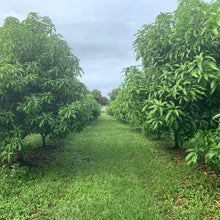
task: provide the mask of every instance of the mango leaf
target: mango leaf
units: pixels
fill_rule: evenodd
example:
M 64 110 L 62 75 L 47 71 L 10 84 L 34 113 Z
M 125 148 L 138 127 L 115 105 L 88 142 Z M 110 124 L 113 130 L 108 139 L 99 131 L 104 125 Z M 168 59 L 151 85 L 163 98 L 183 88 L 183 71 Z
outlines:
M 196 70 L 194 70 L 189 73 L 194 77 L 198 78 L 199 76 L 198 75 L 198 71 Z
M 213 80 L 211 83 L 210 87 L 211 87 L 210 95 L 211 94 L 213 94 L 216 89 L 217 85 L 216 80 Z
M 213 119 L 215 119 L 219 118 L 220 120 L 220 114 L 218 114 L 214 116 Z
M 216 26 L 213 28 L 213 32 L 215 36 L 218 36 L 218 30 Z
M 216 22 L 219 27 L 220 25 L 220 19 L 219 15 L 216 19 Z
M 187 163 L 189 166 L 192 162 L 193 163 L 195 164 L 197 161 L 198 156 L 197 152 L 193 151 L 190 152 L 192 153 L 190 153 L 186 156 L 185 161 L 187 161 Z
M 217 70 L 218 72 L 219 68 L 217 66 L 214 62 L 209 62 L 207 63 L 210 68 L 214 70 Z

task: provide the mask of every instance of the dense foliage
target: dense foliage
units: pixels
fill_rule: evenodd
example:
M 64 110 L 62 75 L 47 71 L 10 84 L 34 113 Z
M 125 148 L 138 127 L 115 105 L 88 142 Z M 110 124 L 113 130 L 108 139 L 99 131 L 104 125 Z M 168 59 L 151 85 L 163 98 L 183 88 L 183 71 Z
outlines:
M 167 133 L 173 135 L 175 142 L 177 148 L 192 137 L 190 153 L 187 158 L 191 162 L 196 162 L 199 153 L 203 153 L 207 162 L 213 162 L 216 166 L 220 167 L 220 135 L 219 130 L 220 96 L 220 12 L 220 1 L 209 3 L 204 2 L 200 0 L 180 0 L 177 10 L 172 13 L 162 13 L 156 17 L 155 23 L 143 26 L 136 35 L 137 37 L 134 43 L 134 48 L 137 55 L 137 59 L 141 59 L 142 63 L 141 68 L 134 66 L 124 69 L 124 81 L 121 86 L 122 90 L 115 101 L 111 105 L 108 111 L 119 119 L 131 123 L 146 133 L 153 133 L 159 137 Z
M 25 146 L 24 137 L 31 133 L 40 133 L 42 137 L 43 145 L 46 146 L 45 139 L 46 136 L 61 136 L 75 130 L 79 131 L 92 120 L 98 116 L 100 110 L 95 100 L 91 97 L 86 97 L 86 87 L 77 78 L 82 74 L 82 70 L 79 65 L 79 59 L 72 54 L 71 49 L 68 45 L 56 31 L 52 21 L 47 17 L 41 17 L 35 13 L 30 13 L 26 19 L 21 22 L 17 19 L 13 17 L 6 17 L 4 25 L 0 29 L 0 130 L 0 138 L 1 144 L 0 149 L 3 159 L 10 160 L 12 155 L 17 154 L 20 156 L 25 153 Z

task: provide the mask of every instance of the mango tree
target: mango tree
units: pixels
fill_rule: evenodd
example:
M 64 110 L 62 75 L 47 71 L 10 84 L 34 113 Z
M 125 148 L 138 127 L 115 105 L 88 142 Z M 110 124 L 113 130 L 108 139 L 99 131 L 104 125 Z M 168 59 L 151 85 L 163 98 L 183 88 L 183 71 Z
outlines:
M 79 127 L 84 127 L 88 122 L 84 121 L 83 116 L 77 117 L 78 112 L 85 109 L 82 103 L 93 101 L 86 99 L 86 87 L 77 79 L 83 72 L 79 65 L 79 59 L 72 54 L 71 49 L 63 39 L 61 35 L 56 33 L 55 27 L 51 20 L 47 17 L 41 17 L 35 13 L 30 13 L 24 21 L 20 22 L 18 19 L 11 17 L 6 18 L 3 27 L 0 28 L 0 104 L 1 114 L 0 119 L 1 141 L 2 139 L 1 150 L 5 158 L 10 156 L 14 153 L 12 148 L 19 152 L 23 151 L 22 146 L 24 137 L 31 133 L 41 133 L 43 146 L 46 146 L 45 138 L 48 134 L 52 136 L 65 134 L 75 129 L 80 131 Z M 74 109 L 78 106 L 77 110 L 66 111 L 64 116 L 65 121 L 61 116 L 64 109 Z M 75 126 L 68 127 L 67 125 L 74 116 Z M 19 150 L 16 144 L 10 143 L 16 139 L 20 144 Z
M 195 135 L 198 130 L 202 130 L 204 134 L 211 129 L 217 129 L 219 122 L 214 119 L 219 113 L 220 109 L 220 57 L 219 53 L 220 47 L 220 37 L 219 33 L 220 29 L 220 14 L 219 10 L 220 6 L 220 1 L 209 3 L 199 0 L 180 0 L 178 8 L 172 13 L 162 13 L 157 16 L 155 23 L 143 26 L 137 33 L 137 37 L 134 43 L 134 48 L 137 55 L 137 59 L 141 59 L 142 63 L 142 68 L 139 72 L 134 70 L 134 68 L 127 68 L 128 72 L 125 78 L 124 84 L 122 92 L 124 95 L 119 97 L 126 97 L 126 105 L 129 105 L 126 111 L 127 116 L 135 118 L 136 124 L 144 129 L 153 130 L 160 134 L 165 131 L 172 132 L 175 140 L 175 147 L 179 147 L 182 143 Z M 207 153 L 209 148 L 203 149 Z M 121 101 L 116 99 L 116 103 Z M 195 149 L 194 155 L 197 154 Z

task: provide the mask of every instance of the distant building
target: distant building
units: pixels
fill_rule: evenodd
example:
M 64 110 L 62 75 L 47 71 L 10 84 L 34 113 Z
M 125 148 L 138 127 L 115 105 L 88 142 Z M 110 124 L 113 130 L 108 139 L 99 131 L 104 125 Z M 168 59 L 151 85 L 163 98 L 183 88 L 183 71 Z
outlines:
M 106 112 L 106 110 L 108 106 L 102 106 L 101 112 L 102 110 L 102 112 Z

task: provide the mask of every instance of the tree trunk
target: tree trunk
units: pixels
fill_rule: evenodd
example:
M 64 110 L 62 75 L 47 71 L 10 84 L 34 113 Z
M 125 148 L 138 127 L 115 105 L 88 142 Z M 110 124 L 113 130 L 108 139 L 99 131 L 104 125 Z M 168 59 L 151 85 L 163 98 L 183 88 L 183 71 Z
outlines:
M 161 140 L 161 133 L 163 132 L 158 131 L 157 136 L 158 139 Z
M 179 142 L 178 131 L 174 131 L 175 147 L 176 149 L 179 148 Z
M 18 157 L 17 160 L 21 165 L 25 165 L 25 161 L 23 155 L 20 154 L 22 153 L 18 153 Z
M 46 137 L 46 136 L 41 134 L 42 138 L 42 147 L 46 147 L 46 139 L 45 141 Z

